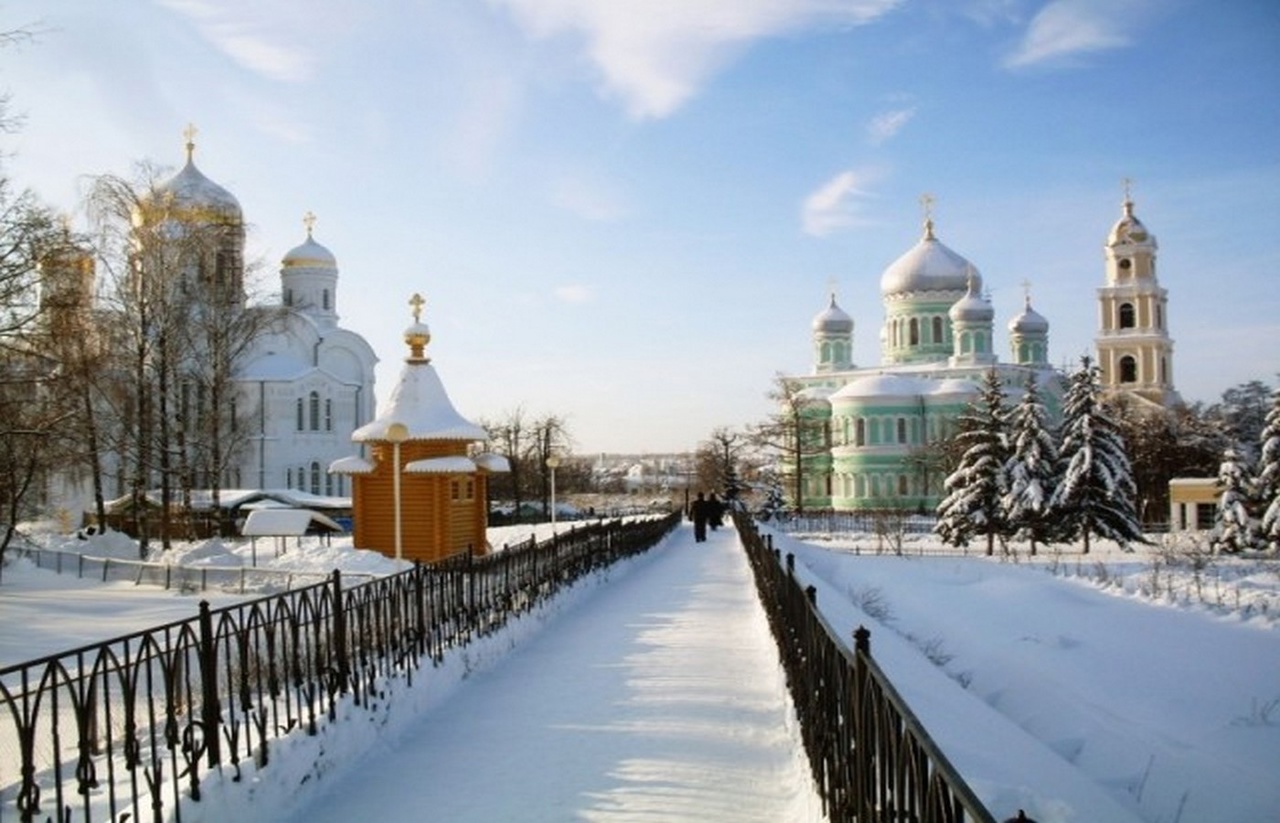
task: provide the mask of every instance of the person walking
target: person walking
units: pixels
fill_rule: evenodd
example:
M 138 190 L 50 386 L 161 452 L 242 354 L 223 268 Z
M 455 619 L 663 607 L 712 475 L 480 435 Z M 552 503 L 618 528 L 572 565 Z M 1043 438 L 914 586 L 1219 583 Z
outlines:
M 695 542 L 705 542 L 707 524 L 710 511 L 709 502 L 705 500 L 702 492 L 698 492 L 694 501 L 690 504 L 688 515 L 694 524 Z
M 708 510 L 708 524 L 713 531 L 719 528 L 723 523 L 723 519 L 725 508 L 723 502 L 718 499 L 716 494 L 712 491 L 707 502 Z

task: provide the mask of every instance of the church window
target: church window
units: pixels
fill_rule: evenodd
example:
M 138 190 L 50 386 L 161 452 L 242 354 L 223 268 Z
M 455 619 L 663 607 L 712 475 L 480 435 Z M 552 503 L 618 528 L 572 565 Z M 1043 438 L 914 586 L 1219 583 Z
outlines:
M 910 345 L 915 346 L 920 344 L 920 331 L 918 318 L 912 317 L 909 322 L 909 339 Z
M 854 478 L 854 493 L 856 498 L 862 498 L 866 496 L 866 485 L 864 476 L 860 475 L 856 475 Z
M 881 490 L 880 477 L 877 475 L 873 475 L 871 479 L 871 494 L 872 498 L 880 498 L 881 494 Z
M 318 431 L 320 427 L 320 401 L 318 392 L 312 391 L 309 396 L 309 429 L 312 431 Z
M 860 417 L 856 419 L 855 430 L 855 446 L 866 446 L 866 422 L 865 418 Z
M 1133 383 L 1137 381 L 1137 363 L 1135 358 L 1131 356 L 1123 356 L 1119 362 L 1121 383 Z
M 871 418 L 869 432 L 869 445 L 876 445 L 880 443 L 880 421 L 876 418 Z
M 332 399 L 326 398 L 324 402 L 324 427 L 325 431 L 333 431 Z
M 897 479 L 898 481 L 898 496 L 906 496 L 909 494 L 908 477 L 905 475 L 899 475 Z
M 320 467 L 318 462 L 313 461 L 311 464 L 311 493 L 319 496 L 321 487 L 320 482 Z
M 942 317 L 934 316 L 931 321 L 932 329 L 932 342 L 936 344 L 944 343 L 944 337 L 942 321 Z
M 907 443 L 907 430 L 906 419 L 901 417 L 897 419 L 897 443 Z
M 334 491 L 333 485 L 334 483 L 334 475 L 326 472 L 325 477 L 325 492 L 326 496 L 334 496 Z
M 1128 303 L 1124 303 L 1119 306 L 1119 328 L 1124 329 L 1135 327 L 1135 310 L 1133 304 Z
M 296 431 L 304 431 L 304 401 L 300 396 L 296 401 Z
M 292 289 L 285 289 L 284 294 L 284 306 L 293 306 L 293 294 Z
M 983 334 L 979 333 L 974 335 L 974 349 L 975 353 L 984 353 L 987 351 L 986 336 Z
M 324 288 L 322 296 L 322 305 L 323 309 L 327 311 L 331 308 L 330 303 L 330 291 Z
M 1132 261 L 1127 258 L 1123 258 L 1118 261 L 1119 268 L 1126 271 L 1130 269 L 1132 265 Z
M 1160 383 L 1165 384 L 1169 383 L 1167 364 L 1167 360 L 1165 357 L 1161 357 L 1160 362 Z
M 1155 306 L 1156 329 L 1163 329 L 1163 312 L 1162 307 L 1158 302 Z
M 290 466 L 286 471 L 286 488 L 291 489 L 293 488 L 293 470 Z

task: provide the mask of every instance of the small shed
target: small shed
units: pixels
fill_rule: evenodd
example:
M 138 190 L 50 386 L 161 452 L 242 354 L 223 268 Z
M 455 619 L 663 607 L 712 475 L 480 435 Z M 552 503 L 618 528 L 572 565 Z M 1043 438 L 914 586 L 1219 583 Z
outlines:
M 251 537 L 253 563 L 256 567 L 256 537 L 275 537 L 277 557 L 282 551 L 289 536 L 298 540 L 306 534 L 321 534 L 325 535 L 343 531 L 342 526 L 328 516 L 308 509 L 288 508 L 259 508 L 250 510 L 241 529 L 241 535 Z

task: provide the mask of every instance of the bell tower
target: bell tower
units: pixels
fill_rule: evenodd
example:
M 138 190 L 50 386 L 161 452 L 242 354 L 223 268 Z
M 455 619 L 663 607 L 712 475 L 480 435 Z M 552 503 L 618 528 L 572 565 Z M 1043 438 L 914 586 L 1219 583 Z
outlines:
M 1156 272 L 1157 242 L 1135 215 L 1127 179 L 1122 215 L 1112 228 L 1105 245 L 1105 285 L 1098 290 L 1099 308 L 1099 333 L 1095 340 L 1103 390 L 1110 392 L 1125 392 L 1161 406 L 1170 407 L 1182 402 L 1173 384 L 1172 342 L 1167 327 L 1167 291 L 1159 285 Z

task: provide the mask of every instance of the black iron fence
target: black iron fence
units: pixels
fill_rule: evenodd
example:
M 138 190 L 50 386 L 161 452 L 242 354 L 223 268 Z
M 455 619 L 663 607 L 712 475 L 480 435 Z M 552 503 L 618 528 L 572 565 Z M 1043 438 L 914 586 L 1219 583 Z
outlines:
M 236 779 L 245 764 L 267 767 L 273 741 L 292 733 L 316 734 L 320 725 L 337 717 L 341 701 L 367 708 L 377 704 L 382 680 L 399 676 L 410 682 L 425 661 L 441 661 L 446 650 L 491 632 L 593 570 L 648 549 L 679 522 L 679 512 L 666 518 L 626 523 L 598 523 L 538 544 L 533 542 L 481 558 L 466 555 L 347 588 L 338 571 L 323 583 L 213 611 L 202 601 L 198 617 L 0 669 L 0 821 L 180 821 L 183 797 L 200 800 L 202 778 L 213 768 L 229 769 Z
M 844 645 L 818 611 L 813 589 L 803 590 L 793 575 L 794 557 L 788 556 L 785 566 L 769 540 L 762 537 L 746 515 L 735 514 L 736 526 L 753 568 L 757 588 L 781 654 L 813 776 L 829 819 L 834 822 L 907 821 L 914 823 L 996 823 L 943 754 L 870 655 L 869 634 L 864 628 L 857 631 L 853 650 Z

